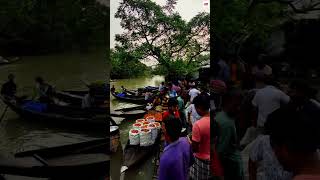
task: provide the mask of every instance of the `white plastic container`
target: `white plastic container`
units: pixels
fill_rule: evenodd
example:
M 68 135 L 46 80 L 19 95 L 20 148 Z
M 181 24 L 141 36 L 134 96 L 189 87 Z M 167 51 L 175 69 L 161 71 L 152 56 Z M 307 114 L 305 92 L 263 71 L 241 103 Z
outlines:
M 146 121 L 145 119 L 138 119 L 137 118 L 136 123 L 142 123 Z
M 152 145 L 152 134 L 150 129 L 143 128 L 142 130 L 141 128 L 140 135 L 140 146 L 144 146 L 143 147 Z
M 149 126 L 147 125 L 152 124 L 147 121 L 146 121 L 142 123 L 143 127 L 145 125 Z
M 150 116 L 146 118 L 146 121 L 150 123 L 156 122 L 155 121 L 155 117 L 154 116 Z
M 158 130 L 156 126 L 157 125 L 151 124 L 150 124 L 148 125 L 148 129 L 152 130 L 151 131 L 152 137 L 152 144 L 154 144 L 157 138 L 158 134 Z
M 158 122 L 153 122 L 155 123 L 151 123 L 154 124 L 156 126 L 157 130 L 160 130 L 161 128 L 161 124 Z
M 132 126 L 132 128 L 137 130 L 141 130 L 141 128 L 143 124 L 141 123 L 134 123 Z
M 140 143 L 140 131 L 135 129 L 131 129 L 129 132 L 129 144 L 132 145 L 139 145 Z

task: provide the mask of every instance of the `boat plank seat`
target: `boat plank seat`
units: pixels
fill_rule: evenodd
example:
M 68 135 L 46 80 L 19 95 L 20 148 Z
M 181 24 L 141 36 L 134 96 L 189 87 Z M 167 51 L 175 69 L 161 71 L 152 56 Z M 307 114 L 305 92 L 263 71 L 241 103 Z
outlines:
M 132 110 L 134 111 L 124 112 L 127 114 L 135 114 L 146 113 L 146 111 L 142 110 Z
M 47 162 L 49 166 L 78 166 L 82 165 L 98 163 L 102 161 L 108 162 L 110 159 L 110 157 L 105 154 L 101 153 L 97 153 L 93 154 L 79 154 L 64 156 L 56 158 L 46 159 Z
M 0 166 L 2 170 L 6 169 L 6 167 L 9 168 L 22 168 L 39 167 L 43 166 L 43 163 L 39 162 L 36 158 L 29 156 L 30 157 L 16 158 L 4 157 L 0 157 Z
M 65 92 L 58 92 L 63 95 L 67 95 L 74 98 L 81 99 L 82 101 L 83 97 L 83 96 L 73 94 Z

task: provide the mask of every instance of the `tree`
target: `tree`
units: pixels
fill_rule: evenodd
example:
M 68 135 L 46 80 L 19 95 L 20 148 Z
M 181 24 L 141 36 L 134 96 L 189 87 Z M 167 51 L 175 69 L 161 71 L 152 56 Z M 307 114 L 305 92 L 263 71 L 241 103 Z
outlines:
M 209 37 L 210 21 L 209 14 L 204 12 L 198 14 L 188 22 L 182 19 L 180 15 L 175 10 L 176 0 L 168 0 L 165 6 L 162 7 L 151 0 L 126 0 L 121 3 L 114 17 L 121 19 L 121 25 L 125 32 L 120 35 L 116 35 L 116 40 L 119 46 L 127 50 L 136 59 L 154 59 L 170 73 L 182 74 L 186 74 L 194 71 L 194 67 L 198 67 L 203 58 L 198 58 L 206 54 L 208 54 L 210 49 L 209 42 L 210 38 Z
M 111 72 L 110 74 L 112 79 L 130 78 L 139 76 L 144 75 L 148 71 L 148 67 L 133 56 L 133 55 L 126 51 L 126 49 L 120 47 L 116 47 L 116 49 L 111 50 L 110 59 L 111 57 Z
M 106 25 L 109 19 L 108 8 L 95 2 L 97 0 L 89 0 L 85 1 L 79 0 L 12 0 L 8 1 L 0 1 L 0 19 L 2 23 L 0 25 L 0 53 L 7 55 L 21 55 L 47 53 L 57 51 L 65 51 L 76 45 L 86 48 L 85 46 L 106 44 L 106 40 L 105 36 L 106 30 Z
M 254 3 L 253 1 L 241 0 L 232 0 L 230 1 L 218 0 L 213 3 L 213 10 L 214 12 L 212 22 L 213 20 L 214 34 L 214 43 L 216 52 L 220 52 L 225 53 L 225 52 L 239 55 L 242 49 L 244 44 L 249 41 L 254 42 L 259 42 L 260 46 L 264 47 L 265 40 L 269 37 L 271 32 L 277 27 L 282 24 L 288 19 L 285 11 L 284 10 L 284 5 L 276 2 L 271 1 L 264 3 Z

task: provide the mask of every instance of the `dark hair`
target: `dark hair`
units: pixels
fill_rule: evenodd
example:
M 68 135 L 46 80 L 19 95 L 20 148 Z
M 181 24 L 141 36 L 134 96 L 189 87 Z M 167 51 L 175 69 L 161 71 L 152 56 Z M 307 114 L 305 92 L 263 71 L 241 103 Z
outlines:
M 210 100 L 209 96 L 204 94 L 201 94 L 197 96 L 193 99 L 193 103 L 195 107 L 200 109 L 204 111 L 209 111 L 210 107 Z
M 181 134 L 182 126 L 180 119 L 176 118 L 172 115 L 168 116 L 163 122 L 165 123 L 165 128 L 167 133 L 172 141 L 174 141 L 178 140 Z
M 319 132 L 320 131 L 319 126 L 318 117 L 307 116 L 302 112 L 290 107 L 282 107 L 269 115 L 268 120 L 275 123 L 270 123 L 266 126 L 270 128 L 270 138 L 272 145 L 285 145 L 292 152 L 311 153 L 316 151 L 320 144 L 319 137 L 320 139 Z M 272 126 L 269 124 L 276 124 Z
M 41 83 L 45 82 L 44 81 L 42 77 L 39 76 L 35 78 L 35 81 Z
M 164 82 L 160 83 L 163 85 L 164 85 Z
M 231 89 L 227 91 L 222 97 L 222 107 L 226 107 L 224 106 L 228 104 L 232 101 L 234 101 L 235 98 L 240 98 L 241 101 L 242 96 L 241 92 L 239 90 L 235 89 Z
M 168 107 L 171 107 L 179 105 L 178 104 L 178 102 L 176 98 L 169 98 L 168 103 Z
M 168 86 L 172 86 L 172 85 L 171 81 L 169 84 L 168 82 Z
M 294 89 L 300 92 L 309 97 L 312 97 L 313 93 L 312 92 L 312 88 L 310 88 L 310 86 L 306 83 L 302 81 L 294 81 L 290 84 L 290 88 L 293 89 Z

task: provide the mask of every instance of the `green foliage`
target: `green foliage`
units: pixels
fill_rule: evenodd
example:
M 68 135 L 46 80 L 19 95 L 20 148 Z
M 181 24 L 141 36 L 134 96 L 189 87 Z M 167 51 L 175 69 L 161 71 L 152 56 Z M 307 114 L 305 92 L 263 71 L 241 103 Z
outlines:
M 132 78 L 144 75 L 148 72 L 149 68 L 144 64 L 139 61 L 139 60 L 129 53 L 124 49 L 118 47 L 117 50 L 113 50 L 112 49 L 110 59 L 111 57 L 111 71 L 110 75 L 112 79 Z
M 126 30 L 123 34 L 115 36 L 119 47 L 126 49 L 128 53 L 136 59 L 147 59 L 151 58 L 156 60 L 161 71 L 167 75 L 171 73 L 182 75 L 195 71 L 195 69 L 199 68 L 199 61 L 200 57 L 209 52 L 209 35 L 210 23 L 209 14 L 202 12 L 197 15 L 188 22 L 182 19 L 180 15 L 174 11 L 176 0 L 168 0 L 166 5 L 162 7 L 151 0 L 128 0 L 122 2 L 115 16 L 117 18 L 121 18 L 121 27 Z
M 276 2 L 262 3 L 258 3 L 258 1 L 236 0 L 227 1 L 221 0 L 217 0 L 213 5 L 213 11 L 215 12 L 212 18 L 214 26 L 215 37 L 220 43 L 224 44 L 222 51 L 227 51 L 231 49 L 232 53 L 237 53 L 240 49 L 243 44 L 249 39 L 254 39 L 261 42 L 263 44 L 270 34 L 274 28 L 282 24 L 286 17 L 284 13 L 284 6 Z
M 0 6 L 0 18 L 1 22 L 0 27 L 0 45 L 1 53 L 12 54 L 35 54 L 56 51 L 61 51 L 72 48 L 73 44 L 79 46 L 83 49 L 87 49 L 91 45 L 106 43 L 106 32 L 109 16 L 109 10 L 108 8 L 97 3 L 93 0 L 82 1 L 80 0 L 11 0 L 9 1 L 1 1 Z

